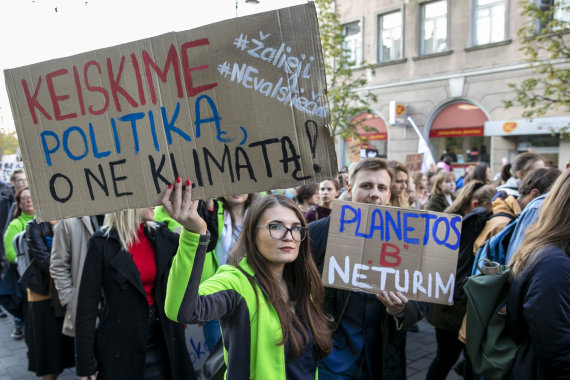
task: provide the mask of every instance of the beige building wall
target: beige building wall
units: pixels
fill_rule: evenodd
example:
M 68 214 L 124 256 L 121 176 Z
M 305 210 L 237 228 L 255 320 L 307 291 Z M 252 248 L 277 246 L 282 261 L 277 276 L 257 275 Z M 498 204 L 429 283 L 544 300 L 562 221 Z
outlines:
M 521 10 L 517 0 L 506 0 L 506 36 L 504 41 L 482 46 L 471 46 L 472 20 L 471 13 L 472 0 L 448 0 L 448 51 L 427 56 L 419 56 L 420 0 L 336 0 L 342 24 L 359 20 L 362 30 L 362 48 L 364 61 L 376 65 L 375 75 L 358 68 L 356 72 L 369 77 L 368 85 L 361 90 L 374 92 L 378 99 L 372 109 L 387 121 L 389 117 L 389 102 L 394 100 L 407 106 L 407 116 L 411 117 L 425 137 L 429 139 L 429 124 L 441 107 L 455 100 L 463 100 L 476 105 L 486 114 L 489 120 L 521 119 L 522 108 L 505 109 L 502 101 L 515 98 L 507 83 L 518 83 L 534 74 L 528 67 L 517 40 L 517 31 L 522 25 Z M 378 15 L 398 9 L 404 13 L 403 28 L 403 57 L 399 60 L 387 63 L 378 63 Z M 388 126 L 388 158 L 404 161 L 406 155 L 417 152 L 418 139 L 412 128 Z M 510 160 L 516 152 L 515 138 L 506 137 L 492 137 L 490 149 L 492 170 L 496 173 L 500 171 L 503 160 Z M 560 146 L 560 159 L 569 155 L 567 151 L 570 147 L 565 143 Z M 562 112 L 553 112 L 545 116 L 562 116 Z M 560 65 L 570 66 L 569 62 Z

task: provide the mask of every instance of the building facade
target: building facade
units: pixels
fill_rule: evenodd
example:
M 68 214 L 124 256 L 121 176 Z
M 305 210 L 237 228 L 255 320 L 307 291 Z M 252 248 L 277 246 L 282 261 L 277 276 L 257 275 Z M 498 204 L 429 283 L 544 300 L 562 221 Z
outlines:
M 518 153 L 532 149 L 562 169 L 570 159 L 570 143 L 551 133 L 552 128 L 570 124 L 570 115 L 554 111 L 544 117 L 526 120 L 521 117 L 522 108 L 516 106 L 505 110 L 503 100 L 514 99 L 515 94 L 508 83 L 519 83 L 535 74 L 526 61 L 517 38 L 517 32 L 527 20 L 521 16 L 522 9 L 517 0 L 337 0 L 336 5 L 346 36 L 345 46 L 355 61 L 375 64 L 375 74 L 355 65 L 355 72 L 368 76 L 368 85 L 360 90 L 373 92 L 379 100 L 372 106 L 374 114 L 369 122 L 380 132 L 376 135 L 384 138 L 367 143 L 374 146 L 382 156 L 405 162 L 406 155 L 416 153 L 418 148 L 418 136 L 410 124 L 416 124 L 420 132 L 429 144 L 436 161 L 446 152 L 454 158 L 453 166 L 459 174 L 471 162 L 488 161 L 495 174 Z M 342 141 L 340 145 L 339 163 L 348 165 L 349 150 L 355 151 L 354 143 Z M 562 68 L 570 68 L 570 62 L 561 60 L 555 64 Z M 570 20 L 567 14 L 559 14 L 560 19 Z

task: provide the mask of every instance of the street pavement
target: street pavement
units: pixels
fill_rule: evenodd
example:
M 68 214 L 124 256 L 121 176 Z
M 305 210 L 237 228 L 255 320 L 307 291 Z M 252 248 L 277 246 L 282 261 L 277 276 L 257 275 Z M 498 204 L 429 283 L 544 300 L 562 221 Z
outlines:
M 407 332 L 406 354 L 407 362 L 407 380 L 425 380 L 427 371 L 435 355 L 437 349 L 435 335 L 435 329 L 425 319 L 418 322 L 419 332 L 415 333 L 411 332 Z M 452 369 L 448 375 L 446 380 L 457 380 L 464 378 L 456 374 Z M 461 353 L 459 361 L 463 357 Z
M 24 380 L 39 379 L 32 372 L 27 371 L 27 350 L 24 340 L 16 341 L 12 340 L 10 336 L 13 325 L 11 315 L 6 318 L 0 319 L 0 380 Z M 421 380 L 425 379 L 427 371 L 436 351 L 435 336 L 433 327 L 424 320 L 418 323 L 420 331 L 416 333 L 408 332 L 407 337 L 407 374 L 409 380 Z M 78 379 L 75 375 L 75 368 L 67 369 L 60 375 L 59 379 L 65 380 Z M 456 380 L 463 379 L 452 370 L 446 379 L 451 380 Z

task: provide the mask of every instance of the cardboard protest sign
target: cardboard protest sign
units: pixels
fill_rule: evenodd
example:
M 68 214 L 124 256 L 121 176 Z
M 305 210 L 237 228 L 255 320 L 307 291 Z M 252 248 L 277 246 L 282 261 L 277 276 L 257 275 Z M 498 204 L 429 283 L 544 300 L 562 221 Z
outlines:
M 424 157 L 424 153 L 421 153 L 417 154 L 412 154 L 406 155 L 405 160 L 405 165 L 408 170 L 412 172 L 417 172 L 421 171 L 421 169 Z
M 343 201 L 334 201 L 331 217 L 323 274 L 323 284 L 327 286 L 373 293 L 378 293 L 383 290 L 397 290 L 405 294 L 408 299 L 444 304 L 453 304 L 453 294 L 462 220 L 460 216 L 448 214 Z
M 336 155 L 327 124 L 330 120 L 322 53 L 314 3 L 307 4 L 230 20 L 187 31 L 174 33 L 5 71 L 6 81 L 25 165 L 30 183 L 36 216 L 43 220 L 95 214 L 128 208 L 158 205 L 161 191 L 177 177 L 192 180 L 194 187 L 193 198 L 200 199 L 224 195 L 291 187 L 320 181 L 336 174 Z
M 361 141 L 359 140 L 353 140 L 348 142 L 348 147 L 349 161 L 352 162 L 356 162 L 360 160 L 361 158 Z
M 12 173 L 15 169 L 23 169 L 24 165 L 22 161 L 18 160 L 17 154 L 11 154 L 9 155 L 3 155 L 1 160 L 0 167 L 0 181 L 6 183 L 10 183 L 10 177 Z

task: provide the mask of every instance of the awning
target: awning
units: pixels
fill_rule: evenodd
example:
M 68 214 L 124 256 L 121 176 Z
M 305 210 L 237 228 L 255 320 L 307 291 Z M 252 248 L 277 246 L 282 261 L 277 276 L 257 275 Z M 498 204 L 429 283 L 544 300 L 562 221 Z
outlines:
M 380 140 L 387 140 L 387 128 L 382 118 L 377 115 L 372 114 L 368 113 L 363 113 L 351 119 L 351 123 L 356 123 L 360 122 L 356 127 L 356 132 L 363 138 L 369 141 Z M 375 130 L 368 131 L 362 126 L 373 128 Z M 346 140 L 349 141 L 353 139 L 349 138 Z
M 431 125 L 430 130 L 430 138 L 455 137 L 480 136 L 484 136 L 484 124 L 488 119 L 482 110 L 478 107 L 469 103 L 463 102 L 457 102 L 447 106 L 438 113 Z

